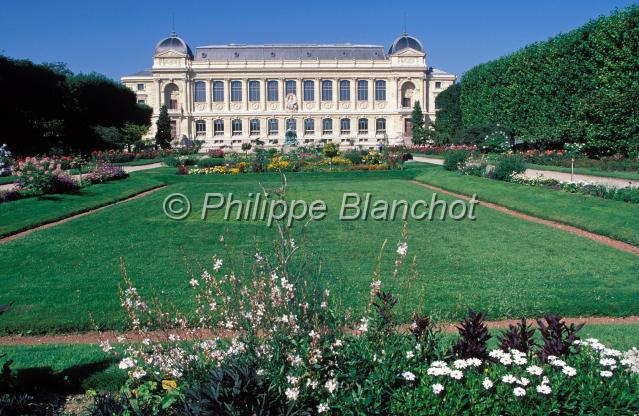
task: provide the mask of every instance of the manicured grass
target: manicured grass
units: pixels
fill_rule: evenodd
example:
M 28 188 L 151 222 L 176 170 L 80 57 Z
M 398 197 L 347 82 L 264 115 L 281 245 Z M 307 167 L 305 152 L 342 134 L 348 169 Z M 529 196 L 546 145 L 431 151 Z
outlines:
M 343 192 L 372 192 L 374 199 L 431 200 L 431 191 L 406 181 L 415 174 L 428 175 L 429 169 L 416 167 L 404 172 L 301 173 L 289 175 L 289 197 L 309 201 L 322 198 L 328 206 L 327 220 L 309 223 L 297 240 L 304 243 L 302 256 L 309 255 L 322 262 L 321 283 L 330 287 L 341 305 L 361 312 L 367 302 L 376 257 L 384 239 L 389 238 L 389 253 L 383 259 L 384 287 L 401 293 L 400 314 L 405 319 L 419 306 L 442 317 L 457 318 L 464 314 L 467 307 L 487 310 L 491 319 L 506 317 L 535 316 L 550 312 L 566 315 L 639 315 L 639 284 L 637 277 L 639 258 L 567 233 L 517 219 L 479 206 L 476 221 L 409 221 L 409 256 L 417 255 L 417 268 L 422 275 L 408 292 L 389 277 L 402 221 L 337 221 Z M 143 294 L 153 293 L 180 306 L 190 305 L 192 298 L 186 266 L 210 265 L 212 254 L 238 260 L 241 252 L 251 257 L 257 246 L 267 253 L 276 234 L 262 222 L 224 221 L 222 212 L 211 212 L 205 222 L 200 219 L 203 195 L 208 192 L 234 193 L 235 199 L 246 199 L 249 192 L 259 192 L 258 180 L 271 188 L 279 186 L 278 175 L 179 176 L 167 187 L 150 195 L 24 237 L 0 246 L 0 269 L 5 271 L 0 289 L 7 301 L 17 301 L 12 311 L 0 317 L 0 332 L 31 332 L 87 330 L 91 328 L 89 312 L 103 328 L 122 328 L 124 320 L 116 291 L 121 280 L 119 257 L 126 263 L 129 275 Z M 179 192 L 191 198 L 193 212 L 185 221 L 171 221 L 164 216 L 161 204 L 168 194 Z M 226 253 L 220 242 L 221 234 L 236 254 Z M 155 174 L 162 177 L 163 168 Z
M 158 186 L 164 183 L 161 175 L 153 174 L 146 172 L 134 172 L 126 179 L 93 185 L 82 189 L 77 194 L 56 194 L 7 202 L 0 204 L 0 236 L 6 236 L 39 225 L 55 221 L 79 213 L 118 201 L 133 195 Z
M 91 389 L 102 391 L 109 391 L 116 390 L 126 381 L 126 375 L 123 371 L 118 369 L 116 360 L 102 351 L 98 345 L 66 345 L 47 344 L 27 346 L 8 346 L 0 345 L 0 355 L 6 354 L 6 357 L 0 358 L 0 369 L 7 359 L 14 361 L 10 367 L 20 389 L 65 393 L 78 393 Z
M 458 173 L 443 170 L 440 166 L 423 165 L 423 172 L 416 179 L 448 190 L 468 195 L 478 194 L 479 200 L 493 202 L 525 213 L 571 225 L 590 231 L 618 239 L 639 246 L 639 207 L 635 204 L 602 199 L 592 196 L 573 194 L 557 190 L 534 187 L 471 176 L 465 176 Z
M 11 176 L 0 176 L 0 185 L 5 184 L 13 183 L 18 178 L 15 176 Z
M 578 174 L 605 177 L 634 180 L 639 180 L 639 172 L 606 171 L 592 168 L 575 168 L 573 173 Z M 568 167 L 533 164 L 526 164 L 526 167 L 532 169 L 545 170 L 569 173 L 572 170 Z

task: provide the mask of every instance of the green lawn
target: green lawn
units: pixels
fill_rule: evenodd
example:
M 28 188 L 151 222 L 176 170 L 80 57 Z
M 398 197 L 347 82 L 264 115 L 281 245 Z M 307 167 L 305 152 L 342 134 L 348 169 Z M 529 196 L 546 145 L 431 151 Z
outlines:
M 416 179 L 448 190 L 468 195 L 477 194 L 480 200 L 496 203 L 525 213 L 571 225 L 590 231 L 615 238 L 639 246 L 639 206 L 635 204 L 602 199 L 596 197 L 569 193 L 557 190 L 534 187 L 471 176 L 465 176 L 455 172 L 444 171 L 440 166 L 424 165 L 422 173 Z
M 11 368 L 16 379 L 23 387 L 28 388 L 37 384 L 39 390 L 73 393 L 81 392 L 90 389 L 101 391 L 117 390 L 126 380 L 126 374 L 117 368 L 117 362 L 114 357 L 105 353 L 96 345 L 64 345 L 48 344 L 46 345 L 20 346 L 8 346 L 0 345 L 0 355 L 6 354 L 6 358 L 0 358 L 0 368 L 6 359 L 14 360 Z M 606 345 L 615 349 L 626 350 L 639 345 L 639 325 L 586 325 L 579 334 L 582 339 L 592 337 L 597 338 Z M 493 338 L 489 340 L 489 348 L 496 348 L 496 337 L 501 330 L 491 330 Z M 445 334 L 445 342 L 451 342 L 456 338 L 456 334 Z
M 57 194 L 34 198 L 29 198 L 0 204 L 0 236 L 6 236 L 39 225 L 55 221 L 79 213 L 118 201 L 161 185 L 164 183 L 163 175 L 157 173 L 141 172 L 134 172 L 126 179 L 93 185 L 82 189 L 76 194 Z
M 575 168 L 573 173 L 578 174 L 606 177 L 634 180 L 639 180 L 639 172 L 606 171 L 592 168 Z M 527 168 L 533 169 L 554 171 L 561 172 L 570 173 L 571 169 L 569 167 L 555 166 L 549 165 L 527 164 Z
M 125 262 L 130 276 L 143 293 L 157 292 L 159 296 L 184 307 L 191 300 L 186 265 L 209 264 L 212 255 L 230 256 L 221 248 L 220 235 L 238 252 L 253 254 L 257 244 L 267 252 L 275 233 L 260 222 L 223 222 L 221 213 L 211 213 L 205 222 L 198 218 L 205 192 L 233 192 L 236 198 L 246 198 L 247 193 L 259 191 L 258 181 L 265 181 L 268 187 L 278 185 L 277 175 L 199 176 L 180 177 L 173 175 L 169 186 L 146 197 L 113 207 L 0 245 L 0 270 L 4 271 L 0 287 L 3 300 L 16 302 L 14 309 L 0 318 L 0 332 L 32 332 L 85 330 L 91 328 L 89 312 L 103 328 L 122 328 L 123 318 L 116 289 L 121 281 L 119 257 Z M 505 215 L 479 206 L 476 221 L 410 222 L 409 252 L 418 256 L 417 267 L 422 275 L 409 293 L 401 293 L 402 316 L 407 317 L 419 304 L 441 317 L 459 317 L 470 307 L 487 310 L 490 320 L 504 317 L 535 316 L 550 312 L 566 315 L 639 315 L 639 258 L 567 233 Z M 289 175 L 289 197 L 307 200 L 324 199 L 330 211 L 326 220 L 309 224 L 305 232 L 305 251 L 322 261 L 322 283 L 329 286 L 342 305 L 360 311 L 366 303 L 376 256 L 384 239 L 390 240 L 389 254 L 384 259 L 383 270 L 388 277 L 394 257 L 394 245 L 399 237 L 402 222 L 338 221 L 337 215 L 343 192 L 371 192 L 374 199 L 431 199 L 431 191 L 406 181 L 417 173 L 427 177 L 431 169 L 414 167 L 405 172 L 302 173 Z M 162 200 L 174 191 L 183 193 L 192 199 L 193 213 L 186 221 L 170 221 L 163 215 Z M 167 168 L 142 173 L 141 178 L 166 178 Z M 387 280 L 385 286 L 399 292 L 399 282 Z
M 14 183 L 17 178 L 18 177 L 14 176 L 8 175 L 10 176 L 0 176 L 0 185 L 5 184 Z

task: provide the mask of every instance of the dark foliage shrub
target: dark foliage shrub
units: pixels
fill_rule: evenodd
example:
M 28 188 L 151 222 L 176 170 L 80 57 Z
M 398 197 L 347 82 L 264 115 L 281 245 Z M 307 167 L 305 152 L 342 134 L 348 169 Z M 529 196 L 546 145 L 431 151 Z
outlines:
M 546 361 L 549 356 L 557 356 L 555 357 L 566 356 L 579 351 L 579 345 L 573 343 L 580 339 L 576 334 L 585 324 L 574 325 L 576 324 L 566 325 L 562 318 L 556 315 L 547 315 L 542 319 L 538 319 L 537 321 L 543 342 L 543 345 L 539 355 L 542 360 Z
M 376 299 L 373 303 L 377 313 L 377 317 L 376 321 L 377 327 L 377 331 L 385 334 L 389 334 L 393 331 L 394 321 L 394 316 L 393 309 L 397 303 L 398 299 L 389 292 L 385 292 L 381 291 L 376 293 Z
M 178 171 L 177 172 L 178 175 L 187 175 L 189 172 L 189 167 L 182 164 L 178 164 L 177 167 Z
M 221 149 L 209 149 L 207 153 L 209 157 L 218 158 L 223 158 L 224 156 L 224 151 Z
M 342 155 L 345 159 L 351 160 L 350 161 L 354 164 L 361 164 L 363 160 L 363 154 L 360 152 L 355 150 L 351 150 L 346 152 Z
M 7 191 L 0 191 L 0 203 L 5 202 L 21 199 L 24 196 L 19 192 L 14 190 L 11 190 Z
M 206 157 L 208 158 L 204 158 L 200 159 L 197 163 L 197 166 L 202 168 L 209 167 L 219 166 L 224 165 L 225 161 L 224 158 L 214 157 Z
M 90 410 L 90 416 L 119 416 L 128 414 L 123 398 L 117 394 L 109 393 L 104 394 L 100 394 L 95 397 L 93 406 Z
M 406 153 L 403 155 L 403 159 L 404 161 L 413 160 L 413 157 L 411 153 Z
M 524 318 L 516 325 L 509 325 L 508 330 L 503 331 L 498 337 L 498 342 L 500 347 L 504 352 L 513 349 L 526 353 L 528 353 L 537 345 L 533 338 L 535 330 Z
M 0 397 L 0 415 L 3 416 L 41 415 L 45 415 L 46 413 L 42 407 L 34 402 L 34 398 L 32 396 L 20 394 L 16 395 L 12 394 L 5 394 Z
M 526 169 L 525 160 L 519 155 L 504 155 L 506 154 L 497 156 L 493 170 L 490 175 L 494 179 L 505 181 L 509 181 L 514 173 L 523 173 Z
M 469 309 L 468 314 L 463 320 L 457 328 L 460 336 L 460 338 L 453 347 L 452 352 L 457 356 L 464 359 L 473 358 L 488 359 L 487 342 L 491 337 L 485 322 L 485 312 L 479 312 Z
M 449 150 L 444 153 L 444 160 L 443 169 L 450 171 L 457 171 L 460 167 L 460 165 L 463 165 L 470 156 L 470 152 L 465 150 Z
M 184 390 L 183 415 L 254 415 L 258 416 L 280 414 L 277 410 L 281 401 L 277 391 L 269 389 L 264 379 L 257 374 L 255 366 L 250 362 L 243 363 L 236 361 L 231 361 L 217 368 L 209 368 L 204 375 L 193 380 Z

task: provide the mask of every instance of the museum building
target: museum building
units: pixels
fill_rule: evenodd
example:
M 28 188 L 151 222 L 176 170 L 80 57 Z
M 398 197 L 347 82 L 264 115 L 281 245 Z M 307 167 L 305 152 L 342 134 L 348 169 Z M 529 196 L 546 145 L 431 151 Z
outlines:
M 405 33 L 394 41 L 387 52 L 383 46 L 354 44 L 264 45 L 237 44 L 200 46 L 193 52 L 186 42 L 174 33 L 157 44 L 154 51 L 152 69 L 121 77 L 121 82 L 136 93 L 138 101 L 153 108 L 153 124 L 148 137 L 154 136 L 155 125 L 161 106 L 166 106 L 171 120 L 172 137 L 176 140 L 194 139 L 203 140 L 205 149 L 231 146 L 238 149 L 243 143 L 260 139 L 267 146 L 282 146 L 286 130 L 294 130 L 299 144 L 310 144 L 331 141 L 338 144 L 371 147 L 383 142 L 392 144 L 409 143 L 412 135 L 411 114 L 415 101 L 420 101 L 426 120 L 435 119 L 435 98 L 442 91 L 455 82 L 456 76 L 428 66 L 424 49 L 420 41 Z

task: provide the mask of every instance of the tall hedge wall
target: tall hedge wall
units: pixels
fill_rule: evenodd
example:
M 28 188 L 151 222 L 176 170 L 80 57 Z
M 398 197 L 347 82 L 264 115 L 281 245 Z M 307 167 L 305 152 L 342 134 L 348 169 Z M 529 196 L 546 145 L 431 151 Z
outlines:
M 474 67 L 463 76 L 461 82 L 461 103 L 464 127 L 498 124 L 512 128 L 515 137 L 530 142 L 584 142 L 591 153 L 633 152 L 639 141 L 639 6 L 633 6 L 608 16 L 598 18 L 577 29 L 542 42 L 530 45 L 508 56 Z

